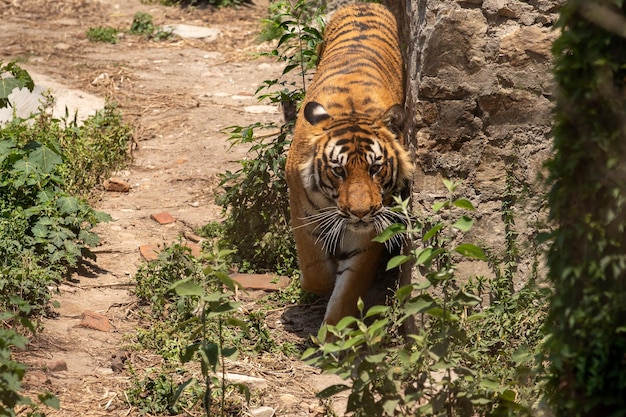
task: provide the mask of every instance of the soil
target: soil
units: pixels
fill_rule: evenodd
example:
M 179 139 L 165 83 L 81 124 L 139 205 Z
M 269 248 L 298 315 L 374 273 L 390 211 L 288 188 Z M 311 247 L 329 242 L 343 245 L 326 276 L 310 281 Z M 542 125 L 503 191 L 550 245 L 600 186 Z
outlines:
M 281 124 L 280 109 L 257 102 L 254 92 L 263 80 L 279 77 L 283 68 L 280 63 L 256 55 L 271 48 L 270 44 L 258 42 L 259 20 L 267 15 L 268 0 L 257 0 L 255 4 L 239 8 L 169 7 L 140 0 L 68 0 L 52 2 L 45 0 L 0 0 L 0 59 L 5 62 L 16 60 L 33 75 L 36 85 L 44 81 L 55 85 L 53 94 L 77 96 L 80 113 L 89 107 L 90 98 L 101 104 L 104 97 L 117 102 L 125 120 L 135 131 L 130 167 L 115 176 L 131 185 L 129 193 L 101 192 L 94 207 L 111 215 L 114 220 L 98 226 L 101 244 L 95 250 L 97 262 L 53 290 L 58 316 L 44 320 L 43 330 L 20 357 L 29 367 L 23 384 L 32 397 L 46 389 L 60 398 L 61 410 L 45 410 L 48 416 L 140 416 L 140 411 L 129 403 L 124 391 L 131 385 L 131 367 L 137 372 L 158 362 L 158 358 L 145 352 L 129 351 L 125 347 L 138 327 L 151 325 L 140 321 L 133 291 L 135 270 L 145 261 L 139 247 L 159 247 L 181 239 L 197 228 L 222 217 L 221 208 L 213 203 L 221 172 L 237 169 L 248 147 L 231 147 L 223 130 L 227 126 L 271 121 Z M 264 378 L 268 386 L 254 389 L 252 402 L 242 410 L 242 415 L 257 415 L 261 406 L 271 407 L 277 416 L 324 415 L 329 411 L 314 394 L 339 380 L 305 364 L 297 358 L 276 353 L 242 358 L 229 364 L 229 372 Z M 117 44 L 91 43 L 85 35 L 90 27 L 111 26 L 127 32 L 136 11 L 152 14 L 155 25 L 186 24 L 219 29 L 217 40 L 176 38 L 158 42 L 125 33 Z M 324 306 L 293 305 L 267 312 L 267 323 L 277 344 L 288 341 L 301 346 L 320 324 Z M 176 222 L 160 225 L 151 215 L 168 212 Z M 243 300 L 246 310 L 256 309 L 255 296 Z M 345 407 L 345 397 L 332 406 L 340 415 Z M 94 318 L 93 328 L 83 326 L 85 317 Z

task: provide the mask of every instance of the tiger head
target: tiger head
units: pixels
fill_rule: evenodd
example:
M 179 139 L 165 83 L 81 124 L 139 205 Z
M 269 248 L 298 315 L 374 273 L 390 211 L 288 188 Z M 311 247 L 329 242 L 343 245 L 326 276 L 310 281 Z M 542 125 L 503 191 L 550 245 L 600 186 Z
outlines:
M 328 114 L 325 108 L 317 102 L 308 102 L 303 111 L 303 116 L 310 125 L 309 130 L 313 154 L 301 167 L 301 176 L 309 193 L 308 198 L 316 212 L 311 214 L 306 223 L 316 223 L 318 238 L 328 252 L 333 252 L 346 231 L 354 233 L 371 235 L 382 232 L 386 227 L 399 221 L 398 215 L 387 207 L 393 202 L 393 196 L 405 187 L 413 171 L 413 165 L 401 142 L 403 111 L 399 105 L 394 105 L 376 118 L 362 114 L 334 117 Z

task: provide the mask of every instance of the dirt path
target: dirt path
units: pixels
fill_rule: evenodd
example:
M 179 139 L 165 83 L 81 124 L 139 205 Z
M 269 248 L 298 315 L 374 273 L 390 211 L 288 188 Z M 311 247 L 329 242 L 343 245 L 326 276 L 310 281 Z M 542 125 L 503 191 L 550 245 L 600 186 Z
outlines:
M 114 221 L 97 227 L 103 243 L 95 251 L 98 257 L 95 268 L 60 286 L 55 297 L 60 304 L 59 316 L 45 321 L 43 333 L 34 341 L 26 359 L 31 368 L 24 383 L 34 393 L 48 389 L 60 398 L 62 410 L 48 412 L 53 416 L 132 416 L 140 413 L 127 402 L 124 393 L 129 384 L 128 371 L 115 365 L 128 335 L 132 335 L 138 325 L 132 293 L 133 275 L 143 261 L 139 248 L 145 245 L 163 245 L 178 240 L 181 235 L 220 217 L 220 208 L 213 203 L 219 173 L 237 168 L 236 161 L 245 156 L 246 148 L 230 148 L 222 129 L 227 126 L 269 121 L 280 122 L 279 109 L 271 107 L 259 107 L 253 93 L 261 81 L 277 77 L 282 71 L 281 65 L 266 59 L 254 59 L 253 54 L 270 47 L 257 42 L 258 20 L 266 15 L 267 0 L 257 1 L 257 5 L 234 10 L 182 9 L 143 3 L 139 0 L 118 2 L 114 0 L 73 0 L 54 2 L 43 0 L 0 0 L 0 60 L 16 60 L 32 74 L 36 84 L 45 78 L 85 93 L 83 99 L 109 97 L 118 102 L 126 121 L 131 122 L 136 132 L 132 166 L 117 175 L 132 186 L 129 193 L 104 193 L 96 208 L 112 215 Z M 282 357 L 258 357 L 238 367 L 244 373 L 265 378 L 268 386 L 256 394 L 248 412 L 266 405 L 275 410 L 275 415 L 325 415 L 314 393 L 335 381 L 319 375 L 319 371 L 302 364 L 298 359 Z M 137 10 L 151 14 L 156 25 L 183 23 L 220 29 L 217 41 L 178 39 L 165 42 L 153 42 L 126 34 L 117 45 L 88 42 L 85 33 L 89 27 L 109 26 L 127 31 Z M 275 338 L 301 340 L 320 323 L 316 315 L 296 306 L 288 312 L 292 320 L 308 317 L 297 333 L 285 328 L 285 310 L 268 316 Z M 112 331 L 101 331 L 80 326 L 81 318 L 87 310 L 106 316 Z M 150 215 L 167 211 L 177 220 L 173 224 L 159 225 Z

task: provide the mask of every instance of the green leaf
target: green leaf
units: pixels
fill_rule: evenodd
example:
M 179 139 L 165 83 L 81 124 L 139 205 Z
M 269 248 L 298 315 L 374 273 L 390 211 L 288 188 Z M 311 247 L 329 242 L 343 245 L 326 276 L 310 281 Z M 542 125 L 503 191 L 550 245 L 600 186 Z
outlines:
M 463 198 L 462 198 L 455 200 L 453 203 L 454 206 L 464 209 L 472 211 L 476 210 L 472 203 L 468 200 Z
M 62 157 L 48 147 L 44 145 L 40 145 L 33 151 L 29 154 L 28 159 L 29 162 L 37 166 L 44 173 L 50 173 L 54 171 L 58 165 L 63 163 Z
M 238 353 L 238 349 L 235 347 L 230 347 L 226 348 L 222 348 L 222 352 L 223 356 L 229 359 L 234 360 L 236 357 Z
M 182 393 L 189 384 L 195 381 L 195 378 L 190 378 L 183 382 L 183 383 L 179 384 L 176 390 L 172 396 L 169 401 L 169 406 L 174 406 L 178 401 Z
M 380 305 L 375 305 L 370 308 L 367 312 L 364 318 L 368 318 L 377 315 L 384 314 L 388 311 L 389 307 L 388 306 Z
M 481 303 L 482 303 L 482 299 L 476 295 L 460 290 L 454 298 L 455 301 L 460 304 L 464 306 L 475 306 Z
M 473 219 L 467 216 L 463 216 L 457 220 L 453 225 L 453 227 L 460 230 L 464 232 L 466 232 L 470 230 L 473 224 Z
M 79 212 L 79 200 L 74 197 L 70 196 L 62 196 L 58 198 L 56 203 L 57 207 L 62 214 L 73 214 Z
M 514 403 L 516 398 L 516 392 L 510 389 L 506 389 L 500 396 L 501 400 L 509 402 Z
M 474 321 L 478 321 L 483 319 L 488 316 L 484 313 L 476 313 L 469 316 L 468 316 L 466 320 L 469 322 Z
M 201 345 L 200 343 L 195 343 L 185 347 L 183 351 L 180 355 L 180 359 L 182 363 L 186 363 L 193 359 L 194 354 L 197 352 Z
M 459 244 L 455 249 L 456 252 L 466 257 L 479 260 L 488 261 L 482 249 L 475 245 L 467 243 Z
M 497 380 L 489 378 L 484 378 L 486 379 L 483 379 L 479 382 L 479 386 L 485 389 L 497 392 L 500 390 L 500 384 Z
M 202 344 L 200 351 L 207 363 L 211 365 L 211 368 L 215 371 L 219 362 L 219 348 L 217 344 L 214 343 Z
M 230 317 L 227 319 L 227 323 L 232 326 L 241 329 L 244 334 L 248 337 L 250 337 L 250 330 L 248 324 L 243 320 L 234 317 Z
M 397 255 L 393 257 L 388 261 L 386 268 L 387 271 L 391 270 L 409 261 L 414 257 L 410 255 Z
M 45 393 L 43 394 L 39 394 L 38 397 L 39 401 L 43 404 L 47 406 L 55 409 L 58 410 L 60 409 L 60 403 L 58 398 L 52 394 L 50 393 Z
M 444 226 L 442 223 L 439 223 L 434 226 L 428 231 L 425 234 L 421 240 L 425 242 L 429 240 L 437 234 Z
M 436 213 L 437 212 L 441 210 L 443 208 L 445 208 L 449 206 L 449 201 L 446 201 L 442 202 L 437 202 L 433 204 L 433 206 L 432 211 Z
M 456 189 L 458 187 L 458 183 L 456 183 L 448 179 L 444 178 L 442 178 L 442 181 L 448 192 L 453 193 Z
M 406 232 L 406 226 L 402 224 L 396 223 L 389 226 L 381 233 L 372 240 L 375 242 L 384 243 L 395 236 L 402 233 Z
M 193 281 L 193 277 L 189 277 L 174 283 L 170 286 L 170 290 L 174 290 L 178 295 L 183 296 L 197 296 L 201 297 L 204 293 L 204 289 L 200 285 Z
M 343 384 L 336 384 L 328 387 L 317 393 L 316 396 L 323 399 L 328 398 L 345 391 L 350 389 L 351 388 L 347 385 Z

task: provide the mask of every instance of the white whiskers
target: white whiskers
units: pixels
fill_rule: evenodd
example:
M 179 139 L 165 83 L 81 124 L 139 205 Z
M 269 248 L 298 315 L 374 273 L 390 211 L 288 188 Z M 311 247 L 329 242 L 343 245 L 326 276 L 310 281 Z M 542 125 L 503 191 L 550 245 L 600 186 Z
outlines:
M 321 211 L 301 219 L 305 223 L 293 229 L 314 225 L 313 231 L 317 236 L 315 244 L 320 243 L 323 249 L 329 253 L 335 253 L 338 247 L 343 244 L 344 233 L 350 221 L 346 217 L 341 215 L 337 207 L 326 207 Z M 371 222 L 377 234 L 381 233 L 390 226 L 397 223 L 410 227 L 411 219 L 408 219 L 405 213 L 396 212 L 388 207 L 384 207 L 373 216 Z M 407 242 L 407 237 L 405 233 L 400 233 L 395 235 L 385 242 L 386 249 L 391 251 L 395 248 L 400 247 Z
M 409 228 L 411 223 L 411 219 L 407 217 L 405 213 L 400 213 L 392 210 L 388 207 L 384 207 L 381 211 L 377 213 L 374 219 L 374 226 L 377 234 L 381 234 L 386 229 L 393 224 L 402 224 Z M 385 242 L 386 249 L 391 252 L 395 248 L 401 247 L 403 245 L 407 242 L 408 237 L 406 233 L 397 233 Z
M 306 221 L 295 229 L 316 224 L 314 231 L 318 230 L 319 232 L 315 243 L 321 242 L 321 244 L 324 250 L 329 253 L 334 253 L 338 245 L 342 242 L 344 229 L 346 224 L 346 219 L 339 214 L 337 207 L 326 207 L 319 212 L 301 219 Z

